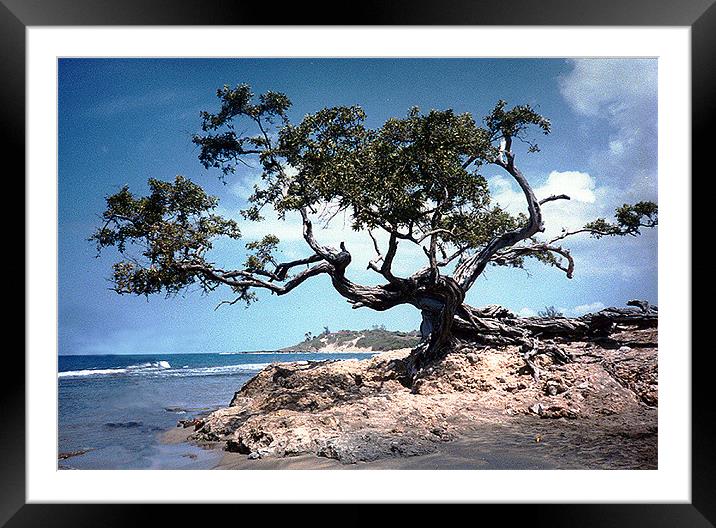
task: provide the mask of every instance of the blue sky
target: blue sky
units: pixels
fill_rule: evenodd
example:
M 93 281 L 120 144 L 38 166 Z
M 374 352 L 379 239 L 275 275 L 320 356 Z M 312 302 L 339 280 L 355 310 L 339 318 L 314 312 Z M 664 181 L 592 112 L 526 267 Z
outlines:
M 97 258 L 95 246 L 86 239 L 98 225 L 105 197 L 126 184 L 137 193 L 145 192 L 147 178 L 170 179 L 181 173 L 221 198 L 220 213 L 237 218 L 258 172 L 248 169 L 220 183 L 217 173 L 202 168 L 190 136 L 200 130 L 199 111 L 217 109 L 216 89 L 226 84 L 250 83 L 257 94 L 270 89 L 284 92 L 294 101 L 290 116 L 294 121 L 325 106 L 360 104 L 366 110 L 369 126 L 379 126 L 390 116 L 404 116 L 410 106 L 468 111 L 480 120 L 501 97 L 511 104 L 530 103 L 553 122 L 553 134 L 538 138 L 542 151 L 517 160 L 538 194 L 568 193 L 573 200 L 544 205 L 548 233 L 582 225 L 597 216 L 610 216 L 617 205 L 644 199 L 657 200 L 657 62 L 652 59 L 353 59 L 158 59 L 61 59 L 59 65 L 59 354 L 207 352 L 274 349 L 301 341 L 306 331 L 361 329 L 380 323 L 391 329 L 415 329 L 420 317 L 413 307 L 399 307 L 383 314 L 366 309 L 352 310 L 321 276 L 280 298 L 259 291 L 259 301 L 247 309 L 238 305 L 213 309 L 231 294 L 219 291 L 203 297 L 196 290 L 175 298 L 119 296 L 107 288 L 114 256 L 110 251 Z M 472 305 L 500 304 L 526 316 L 552 304 L 571 316 L 639 297 L 657 303 L 657 233 L 655 229 L 635 239 L 575 239 L 568 243 L 578 265 L 572 281 L 557 270 L 532 263 L 526 270 L 490 268 L 469 292 L 467 300 Z M 351 278 L 365 283 L 377 280 L 361 263 L 372 258 L 370 240 L 344 229 L 340 218 L 316 234 L 325 244 L 345 240 L 354 257 Z M 270 217 L 263 223 L 243 226 L 245 242 L 271 231 L 279 235 L 286 258 L 306 254 L 294 217 L 283 223 Z M 496 200 L 513 212 L 524 211 L 524 201 L 515 185 L 497 168 L 484 171 Z M 215 260 L 241 265 L 243 244 L 217 243 Z M 406 252 L 396 264 L 397 270 L 407 272 L 424 264 L 418 253 Z

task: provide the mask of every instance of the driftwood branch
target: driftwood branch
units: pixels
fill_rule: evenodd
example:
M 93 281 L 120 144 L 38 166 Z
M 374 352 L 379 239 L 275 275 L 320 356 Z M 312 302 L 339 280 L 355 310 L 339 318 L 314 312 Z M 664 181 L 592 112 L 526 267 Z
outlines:
M 629 301 L 630 306 L 622 308 L 612 307 L 576 318 L 558 317 L 553 318 L 537 317 L 518 317 L 503 308 L 492 306 L 480 309 L 464 305 L 458 310 L 455 319 L 454 329 L 457 337 L 482 345 L 489 346 L 524 345 L 534 338 L 549 339 L 555 342 L 564 341 L 597 339 L 607 337 L 621 326 L 634 326 L 640 328 L 653 328 L 658 326 L 658 309 L 642 301 Z

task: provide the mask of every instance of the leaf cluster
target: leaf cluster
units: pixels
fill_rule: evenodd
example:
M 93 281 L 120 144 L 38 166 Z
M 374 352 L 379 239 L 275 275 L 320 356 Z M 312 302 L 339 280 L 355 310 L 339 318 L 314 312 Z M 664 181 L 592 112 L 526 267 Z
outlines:
M 640 234 L 640 229 L 656 227 L 658 224 L 658 207 L 656 203 L 648 201 L 642 201 L 634 204 L 624 204 L 615 210 L 615 220 L 610 222 L 603 218 L 598 219 L 585 225 L 584 229 L 589 230 L 594 238 L 600 238 L 604 236 L 622 236 L 627 235 L 636 236 Z
M 200 159 L 206 167 L 218 167 L 225 173 L 234 171 L 236 165 L 254 156 L 262 166 L 262 183 L 256 186 L 249 205 L 241 214 L 248 220 L 262 220 L 261 211 L 268 204 L 282 216 L 288 211 L 305 208 L 311 211 L 348 211 L 355 230 L 384 229 L 415 241 L 437 232 L 439 249 L 445 250 L 448 246 L 474 248 L 523 223 L 526 218 L 512 215 L 491 203 L 487 181 L 479 171 L 482 166 L 499 158 L 500 152 L 496 142 L 506 137 L 527 138 L 527 131 L 534 125 L 545 134 L 550 132 L 550 123 L 526 104 L 508 109 L 505 101 L 500 101 L 479 126 L 470 113 L 456 113 L 452 110 L 431 110 L 425 113 L 413 106 L 404 118 L 390 118 L 381 127 L 371 128 L 366 125 L 366 114 L 360 106 L 329 107 L 307 115 L 296 125 L 289 123 L 287 112 L 291 103 L 284 94 L 270 92 L 256 97 L 246 84 L 231 89 L 225 86 L 217 94 L 222 104 L 216 114 L 202 113 L 204 135 L 198 135 L 193 139 L 201 148 Z M 241 117 L 254 121 L 260 130 L 257 136 L 235 134 L 235 125 Z
M 114 265 L 113 282 L 117 292 L 149 295 L 164 290 L 169 294 L 177 292 L 196 281 L 196 274 L 186 266 L 206 264 L 205 254 L 212 246 L 212 241 L 221 235 L 237 240 L 241 235 L 236 221 L 226 219 L 211 212 L 217 206 L 217 198 L 207 195 L 203 189 L 185 177 L 177 176 L 173 182 L 166 182 L 155 179 L 149 179 L 149 195 L 142 197 L 134 196 L 126 186 L 116 193 L 106 198 L 106 210 L 102 213 L 103 224 L 90 238 L 99 250 L 114 246 L 125 258 Z M 130 246 L 139 248 L 139 256 L 129 251 Z

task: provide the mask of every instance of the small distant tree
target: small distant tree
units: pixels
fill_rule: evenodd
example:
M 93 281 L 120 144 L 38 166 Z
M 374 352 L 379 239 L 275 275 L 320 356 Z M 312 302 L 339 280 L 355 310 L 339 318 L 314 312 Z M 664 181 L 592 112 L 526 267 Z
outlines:
M 543 311 L 538 311 L 538 316 L 545 318 L 554 318 L 563 317 L 563 313 L 553 306 L 546 306 Z
M 213 213 L 218 200 L 181 175 L 172 182 L 149 180 L 150 193 L 137 197 L 126 187 L 108 198 L 102 224 L 92 237 L 100 249 L 114 245 L 124 257 L 114 265 L 113 284 L 118 294 L 174 294 L 193 284 L 208 292 L 223 286 L 233 293 L 233 302 L 255 302 L 257 290 L 284 296 L 314 276 L 327 275 L 335 291 L 355 307 L 384 311 L 400 305 L 412 305 L 422 313 L 421 342 L 409 358 L 408 378 L 414 378 L 424 366 L 452 350 L 454 318 L 474 322 L 464 296 L 489 265 L 522 267 L 528 257 L 560 269 L 571 279 L 575 263 L 562 241 L 576 234 L 589 232 L 593 237 L 639 235 L 641 228 L 657 226 L 657 204 L 646 201 L 620 206 L 613 221 L 598 219 L 581 228 L 545 238 L 542 208 L 569 196 L 560 194 L 538 199 L 516 161 L 520 154 L 540 151 L 529 132 L 550 133 L 551 123 L 527 104 L 510 107 L 500 100 L 479 125 L 470 113 L 412 108 L 404 118 L 392 117 L 376 129 L 366 126 L 366 114 L 360 106 L 327 107 L 292 123 L 288 114 L 291 102 L 285 94 L 269 91 L 257 97 L 245 83 L 233 88 L 226 86 L 218 90 L 219 111 L 201 113 L 202 131 L 192 139 L 199 148 L 199 161 L 208 169 L 218 169 L 223 180 L 253 161 L 262 169 L 261 179 L 241 216 L 248 222 L 260 222 L 268 206 L 283 220 L 289 211 L 300 214 L 307 254 L 295 260 L 280 263 L 277 257 L 278 237 L 271 233 L 246 244 L 248 255 L 245 262 L 225 270 L 210 259 L 210 250 L 216 237 L 241 238 L 239 223 Z M 352 228 L 371 238 L 376 256 L 368 265 L 384 282 L 374 286 L 359 284 L 345 276 L 353 258 L 345 242 L 336 247 L 321 244 L 315 232 L 313 218 L 329 219 L 343 211 L 350 220 Z M 512 215 L 492 202 L 483 168 L 498 168 L 517 183 L 525 200 L 525 214 Z M 408 277 L 397 276 L 392 266 L 399 249 L 410 245 L 422 248 L 425 266 Z M 384 231 L 388 242 L 381 247 L 375 232 Z
M 324 326 L 322 335 L 326 335 L 330 334 L 330 331 L 328 326 Z
M 313 338 L 313 336 L 311 332 L 307 332 L 303 335 L 305 336 L 305 341 L 311 341 Z

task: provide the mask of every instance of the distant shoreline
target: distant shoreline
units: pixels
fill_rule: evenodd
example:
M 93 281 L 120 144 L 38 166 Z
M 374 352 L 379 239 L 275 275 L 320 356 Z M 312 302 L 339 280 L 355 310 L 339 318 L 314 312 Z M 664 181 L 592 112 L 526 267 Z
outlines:
M 225 352 L 187 352 L 165 353 L 142 353 L 120 354 L 58 354 L 58 357 L 75 357 L 98 356 L 106 356 L 110 357 L 115 356 L 121 357 L 126 356 L 171 356 L 204 354 L 209 355 L 213 354 L 220 355 L 256 355 L 279 354 L 321 354 L 323 353 L 332 354 L 376 353 L 381 352 L 368 349 L 344 350 L 332 350 L 328 349 L 314 350 L 303 350 L 299 351 L 295 350 L 277 349 L 279 350 L 251 351 Z
M 306 334 L 306 339 L 294 345 L 272 350 L 191 352 L 169 353 L 143 353 L 121 354 L 60 354 L 59 357 L 95 356 L 157 356 L 202 354 L 235 355 L 286 354 L 364 354 L 374 353 L 415 348 L 420 339 L 418 333 L 414 331 L 409 332 L 391 331 L 381 327 L 376 327 L 371 329 L 359 330 L 341 330 L 333 332 L 326 331 L 314 337 L 310 332 Z
M 369 349 L 364 349 L 359 349 L 348 350 L 322 349 L 298 350 L 288 350 L 284 349 L 272 351 L 261 351 L 239 352 L 225 352 L 217 353 L 220 355 L 250 355 L 273 354 L 301 354 L 305 355 L 320 354 L 354 354 L 358 353 L 373 354 L 379 353 L 380 351 Z

